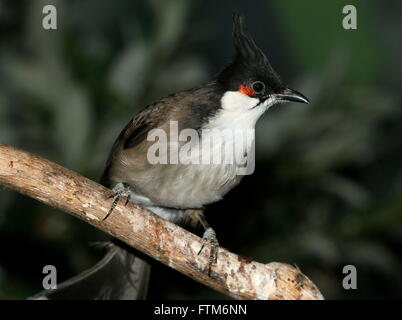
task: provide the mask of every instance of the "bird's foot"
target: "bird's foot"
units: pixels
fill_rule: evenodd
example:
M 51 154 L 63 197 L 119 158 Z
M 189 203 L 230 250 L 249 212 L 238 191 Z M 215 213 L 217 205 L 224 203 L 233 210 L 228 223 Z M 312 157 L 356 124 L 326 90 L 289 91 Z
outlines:
M 211 266 L 217 262 L 219 245 L 216 235 L 215 231 L 211 228 L 207 228 L 209 229 L 206 229 L 203 235 L 202 241 L 202 245 L 198 253 L 199 254 L 202 252 L 203 248 L 207 245 L 209 245 L 210 249 L 209 255 L 208 266 L 208 276 L 211 276 Z
M 107 198 L 114 198 L 113 202 L 108 212 L 102 220 L 103 222 L 110 215 L 116 206 L 120 198 L 125 197 L 126 199 L 125 206 L 127 205 L 131 198 L 131 190 L 128 184 L 126 183 L 118 183 L 113 187 L 112 192 L 112 194 Z

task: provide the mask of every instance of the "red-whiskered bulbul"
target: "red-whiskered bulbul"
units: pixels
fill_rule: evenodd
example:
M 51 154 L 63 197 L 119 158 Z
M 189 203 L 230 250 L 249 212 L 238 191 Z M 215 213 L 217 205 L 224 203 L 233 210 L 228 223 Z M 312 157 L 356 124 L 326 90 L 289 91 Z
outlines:
M 203 210 L 206 205 L 217 201 L 240 182 L 242 176 L 236 173 L 236 163 L 207 164 L 187 163 L 154 164 L 149 161 L 148 151 L 153 142 L 146 138 L 153 129 L 162 129 L 169 135 L 170 122 L 177 122 L 178 130 L 193 129 L 200 133 L 200 140 L 203 140 L 203 129 L 254 129 L 257 121 L 272 105 L 288 101 L 308 103 L 308 99 L 300 93 L 289 88 L 274 70 L 262 50 L 257 46 L 246 28 L 241 16 L 235 15 L 233 19 L 233 32 L 236 54 L 234 61 L 210 81 L 195 88 L 170 95 L 151 104 L 133 118 L 125 127 L 113 145 L 102 180 L 102 184 L 113 189 L 114 200 L 107 216 L 111 214 L 119 198 L 123 196 L 146 208 L 165 219 L 180 224 L 187 220 L 201 223 L 205 230 L 203 239 L 205 244 L 210 244 L 210 263 L 208 271 L 217 257 L 217 241 L 214 232 L 204 218 Z M 61 284 L 61 289 L 72 295 L 72 284 L 80 288 L 81 292 L 76 298 L 83 296 L 83 291 L 88 290 L 87 298 L 144 298 L 149 274 L 146 262 L 138 258 L 131 258 L 130 268 L 134 277 L 127 274 L 126 261 L 129 256 L 112 246 L 108 256 L 89 271 L 66 284 Z M 101 280 L 108 275 L 116 280 Z M 241 151 L 247 153 L 247 146 Z M 96 283 L 99 289 L 93 289 Z M 183 147 L 184 142 L 176 147 Z

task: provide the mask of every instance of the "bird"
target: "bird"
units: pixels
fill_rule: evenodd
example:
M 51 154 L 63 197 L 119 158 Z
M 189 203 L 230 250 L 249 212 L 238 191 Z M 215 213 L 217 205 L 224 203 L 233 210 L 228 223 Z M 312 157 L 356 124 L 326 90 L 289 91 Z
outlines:
M 273 68 L 264 52 L 258 47 L 248 30 L 242 15 L 233 14 L 233 37 L 236 53 L 232 62 L 210 80 L 194 88 L 171 94 L 148 105 L 128 122 L 112 146 L 101 181 L 103 185 L 111 189 L 112 204 L 104 219 L 108 218 L 121 198 L 126 198 L 125 203 L 132 201 L 165 219 L 180 225 L 193 225 L 200 224 L 204 230 L 202 246 L 200 252 L 206 247 L 210 248 L 207 270 L 211 276 L 211 268 L 218 258 L 218 242 L 215 231 L 208 223 L 204 213 L 205 206 L 220 200 L 241 181 L 244 175 L 238 173 L 253 160 L 251 156 L 254 136 L 248 141 L 232 136 L 212 148 L 202 142 L 225 130 L 254 130 L 257 122 L 271 106 L 286 102 L 310 103 L 308 99 L 301 93 L 289 88 Z M 149 277 L 149 263 L 134 254 L 117 240 L 112 244 L 108 244 L 108 253 L 102 261 L 82 274 L 62 284 L 53 292 L 43 292 L 33 298 L 57 298 L 76 297 L 95 299 L 145 299 Z M 150 139 L 150 133 L 160 130 L 166 133 L 167 145 L 164 150 L 158 149 L 159 157 L 169 154 L 173 151 L 181 152 L 189 140 L 171 141 L 173 123 L 178 132 L 189 130 L 199 136 L 189 144 L 196 152 L 187 158 L 188 162 L 163 163 L 150 161 L 150 150 L 155 144 L 155 139 Z M 200 163 L 200 157 L 208 155 L 210 159 L 222 150 L 235 156 L 243 157 L 246 162 L 226 161 L 207 161 Z

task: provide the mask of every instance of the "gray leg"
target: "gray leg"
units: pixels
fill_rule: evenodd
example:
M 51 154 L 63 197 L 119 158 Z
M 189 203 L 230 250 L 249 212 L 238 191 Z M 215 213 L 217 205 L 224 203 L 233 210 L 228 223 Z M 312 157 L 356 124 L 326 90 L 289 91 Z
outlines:
M 208 275 L 211 276 L 211 266 L 217 262 L 218 255 L 219 243 L 217 239 L 215 231 L 210 227 L 203 214 L 203 210 L 188 210 L 193 219 L 199 222 L 203 227 L 205 231 L 204 232 L 202 240 L 202 245 L 198 253 L 199 255 L 207 244 L 210 248 L 209 258 L 208 265 Z
M 102 220 L 104 220 L 109 217 L 109 216 L 112 212 L 116 206 L 118 202 L 121 197 L 126 197 L 125 207 L 127 205 L 131 198 L 131 190 L 128 184 L 126 183 L 118 183 L 113 187 L 112 191 L 113 193 L 108 197 L 110 198 L 114 198 L 113 202 L 108 212 Z

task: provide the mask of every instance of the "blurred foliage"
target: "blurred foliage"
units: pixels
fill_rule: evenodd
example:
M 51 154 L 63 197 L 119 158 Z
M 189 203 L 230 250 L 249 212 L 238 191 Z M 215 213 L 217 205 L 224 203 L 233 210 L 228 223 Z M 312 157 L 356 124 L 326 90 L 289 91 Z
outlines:
M 28 1 L 3 1 L 0 5 L 0 141 L 31 151 L 94 179 L 99 178 L 111 144 L 129 119 L 147 104 L 169 93 L 194 86 L 208 79 L 230 61 L 233 53 L 230 26 L 231 12 L 244 12 L 250 29 L 259 45 L 267 52 L 277 70 L 291 86 L 307 95 L 313 103 L 307 106 L 289 104 L 271 109 L 257 126 L 256 171 L 222 201 L 209 207 L 207 213 L 223 246 L 263 262 L 280 261 L 296 264 L 317 284 L 327 298 L 399 298 L 402 292 L 402 282 L 397 275 L 402 266 L 402 133 L 400 40 L 402 5 L 397 1 L 384 2 L 296 0 L 255 1 L 253 7 L 241 1 L 188 1 L 182 0 L 154 1 Z M 0 298 L 24 298 L 41 289 L 42 267 L 47 264 L 57 265 L 59 280 L 68 278 L 94 262 L 100 253 L 88 246 L 89 242 L 103 240 L 106 236 L 86 224 L 9 190 L 0 189 Z M 163 266 L 155 265 L 151 285 L 151 298 L 222 298 L 222 296 Z M 41 26 L 43 4 L 56 4 L 58 11 L 58 31 L 44 31 Z M 342 6 L 355 3 L 358 11 L 358 30 L 347 31 L 342 28 Z M 358 272 L 358 290 L 345 291 L 342 287 L 342 267 L 348 264 L 356 265 Z

